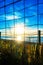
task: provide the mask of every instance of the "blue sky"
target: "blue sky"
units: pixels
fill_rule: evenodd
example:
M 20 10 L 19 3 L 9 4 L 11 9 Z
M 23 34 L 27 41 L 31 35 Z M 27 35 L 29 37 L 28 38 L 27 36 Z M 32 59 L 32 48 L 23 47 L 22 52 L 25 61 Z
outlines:
M 9 27 L 11 28 L 17 24 L 18 24 L 18 23 L 21 24 L 21 23 L 24 23 L 24 9 L 23 8 L 24 8 L 24 0 L 21 0 L 20 2 L 14 4 L 10 4 L 11 3 L 13 2 L 13 0 L 5 0 L 5 5 L 7 6 L 5 8 L 3 7 L 4 6 L 4 1 L 3 0 L 0 0 L 0 31 L 2 31 L 3 29 L 5 29 L 6 26 L 6 30 L 9 29 Z M 37 28 L 37 0 L 25 0 L 25 27 L 32 28 L 32 29 L 35 28 L 36 29 Z M 43 24 L 43 15 L 42 14 L 43 14 L 43 0 L 39 0 L 39 5 L 38 5 L 38 13 L 39 15 L 38 15 L 38 18 L 39 18 L 39 24 Z M 39 25 L 39 27 L 40 29 L 43 29 L 43 25 Z M 30 26 L 30 25 L 34 25 L 33 27 Z M 17 0 L 14 0 L 15 3 Z M 10 5 L 8 5 L 9 3 Z M 35 23 L 36 25 L 34 25 Z M 1 1 L 2 1 L 2 2 Z M 8 5 L 8 6 L 7 5 Z M 3 31 L 4 32 L 4 31 Z
M 21 10 L 22 9 L 24 8 L 24 4 L 23 3 L 24 3 L 24 1 L 23 0 L 20 2 L 5 7 L 5 11 L 4 11 L 4 8 L 0 8 L 0 14 L 1 16 L 0 16 L 0 23 L 2 25 L 3 22 L 3 26 L 0 26 L 0 28 L 4 28 L 5 27 L 5 19 L 6 19 L 6 22 L 9 21 L 9 20 L 12 21 L 13 19 L 11 20 L 10 19 L 8 20 L 6 19 L 7 16 L 17 16 L 20 17 L 22 21 L 22 17 L 24 17 L 24 10 Z M 29 23 L 26 23 L 26 24 L 33 25 L 33 24 L 37 24 L 37 5 L 34 6 L 31 5 L 37 4 L 37 0 L 31 0 L 29 1 L 29 0 L 25 0 L 25 7 L 28 7 L 28 8 L 25 8 L 25 17 L 26 17 L 26 19 L 28 19 L 28 21 L 31 21 Z M 41 4 L 39 5 L 39 13 L 38 14 L 42 14 L 43 13 L 43 4 Z M 43 18 L 43 15 L 39 15 L 39 22 L 40 24 L 43 24 L 43 22 L 42 22 L 43 20 L 42 18 Z M 13 0 L 5 0 L 5 5 L 6 5 L 13 2 Z M 3 7 L 4 6 L 4 1 L 0 2 L 0 7 Z M 43 0 L 39 0 L 39 3 L 43 3 Z M 34 17 L 27 17 L 27 16 L 31 16 L 34 15 Z M 14 0 L 14 3 L 16 0 Z M 5 11 L 6 11 L 6 14 L 5 14 Z M 10 24 L 9 22 L 8 24 Z M 8 13 L 8 12 L 10 12 Z M 26 22 L 26 20 L 25 21 Z M 13 8 L 14 7 L 14 8 Z M 20 11 L 19 10 L 20 10 Z M 15 12 L 16 12 L 16 13 Z M 19 21 L 18 21 L 19 22 Z M 24 22 L 24 21 L 23 21 Z

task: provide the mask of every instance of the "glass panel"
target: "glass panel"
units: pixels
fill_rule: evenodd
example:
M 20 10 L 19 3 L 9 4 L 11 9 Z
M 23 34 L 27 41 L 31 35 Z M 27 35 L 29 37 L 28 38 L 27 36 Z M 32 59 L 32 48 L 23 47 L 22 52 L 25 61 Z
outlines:
M 37 25 L 33 25 L 35 26 L 25 26 L 25 41 L 30 42 L 38 42 L 38 40 L 37 35 L 38 37 Z
M 15 11 L 14 14 L 16 19 L 18 19 L 24 17 L 24 10 L 20 10 L 22 11 Z
M 5 29 L 5 21 L 0 21 L 0 30 L 1 28 Z
M 37 15 L 37 6 L 33 6 L 29 8 L 26 8 L 25 11 L 25 16 L 28 16 Z
M 6 20 L 13 20 L 14 18 L 13 12 L 8 12 L 10 13 L 6 13 Z
M 43 30 L 43 24 L 41 25 L 40 23 L 39 28 L 39 30 Z
M 1 15 L 0 17 L 0 21 L 4 21 L 5 19 L 5 15 Z
M 39 22 L 40 25 L 43 24 L 43 15 L 40 15 Z
M 39 4 L 39 14 L 43 14 L 43 4 Z
M 20 18 L 22 19 L 17 19 L 15 20 L 15 24 L 20 24 L 18 25 L 23 24 L 24 24 L 24 18 Z
M 13 27 L 14 27 L 14 21 L 12 20 L 7 20 L 6 23 L 6 28 Z
M 20 1 L 22 0 L 14 0 L 14 2 Z
M 3 14 L 4 16 L 5 11 L 4 13 L 4 8 L 1 8 L 0 10 L 0 14 Z
M 10 28 L 5 28 L 7 29 L 1 29 L 4 30 L 0 33 L 2 34 L 1 38 L 4 39 L 8 39 L 6 40 L 11 39 L 12 35 L 11 37 L 12 33 Z
M 5 0 L 0 0 L 0 2 L 4 1 Z
M 0 2 L 0 7 L 3 7 L 4 6 L 4 2 Z
M 5 7 L 6 13 L 11 12 L 13 12 L 13 5 L 8 5 L 10 6 Z
M 39 0 L 39 3 L 43 3 L 43 0 Z
M 31 25 L 37 24 L 37 16 L 32 16 L 34 17 L 29 17 L 25 18 L 25 24 L 26 26 Z
M 20 10 L 24 8 L 24 6 L 23 1 L 21 1 L 19 2 L 14 4 L 14 9 L 16 10 Z
M 13 2 L 13 0 L 5 0 L 5 5 L 6 5 Z
M 26 7 L 30 6 L 34 6 L 32 5 L 37 4 L 37 0 L 25 0 L 25 5 Z

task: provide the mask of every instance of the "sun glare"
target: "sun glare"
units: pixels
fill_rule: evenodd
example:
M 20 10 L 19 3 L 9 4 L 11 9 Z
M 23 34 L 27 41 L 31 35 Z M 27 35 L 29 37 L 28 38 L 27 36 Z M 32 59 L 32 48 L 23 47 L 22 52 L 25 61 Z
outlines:
M 27 27 L 24 28 L 24 24 L 23 23 L 19 24 L 21 23 L 17 24 L 15 24 L 15 25 L 12 30 L 12 27 L 11 29 L 12 33 L 12 37 L 15 36 L 13 39 L 17 41 L 24 41 L 24 35 L 25 37 L 26 39 L 27 37 L 33 35 L 31 34 L 35 32 L 36 33 L 38 32 L 36 31 L 38 30 Z M 24 34 L 25 31 L 25 36 Z
M 22 37 L 20 36 L 19 36 L 15 39 L 19 42 L 22 41 Z
M 22 24 L 18 24 L 15 26 L 15 30 L 16 40 L 17 41 L 19 42 L 23 40 L 24 30 L 24 25 Z
M 22 23 L 21 25 L 19 24 L 15 26 L 15 32 L 17 35 L 22 34 L 24 34 L 24 27 Z

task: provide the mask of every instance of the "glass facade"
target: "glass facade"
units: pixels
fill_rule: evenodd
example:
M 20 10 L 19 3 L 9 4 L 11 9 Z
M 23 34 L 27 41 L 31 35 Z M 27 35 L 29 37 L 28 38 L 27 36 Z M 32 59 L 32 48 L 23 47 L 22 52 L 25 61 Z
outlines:
M 38 30 L 42 31 L 41 32 L 41 42 L 43 42 L 42 38 L 43 40 L 43 0 L 29 0 L 31 1 L 27 0 L 0 0 L 0 26 L 1 38 L 3 39 L 10 39 L 14 40 L 19 36 L 24 39 L 21 41 L 35 42 L 38 42 Z M 21 31 L 21 32 L 20 33 L 20 31 Z M 18 32 L 18 33 L 17 34 L 17 32 Z M 9 38 L 9 37 L 10 37 L 11 38 Z M 30 40 L 31 41 L 29 41 L 29 40 Z
M 43 65 L 43 0 L 0 0 L 0 65 L 4 65 L 2 64 L 7 65 Z

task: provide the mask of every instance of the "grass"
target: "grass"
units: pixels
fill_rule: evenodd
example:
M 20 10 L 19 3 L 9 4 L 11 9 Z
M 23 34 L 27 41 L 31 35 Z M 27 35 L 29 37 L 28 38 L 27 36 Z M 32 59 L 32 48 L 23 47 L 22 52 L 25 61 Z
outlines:
M 38 64 L 43 65 L 43 44 L 39 45 L 35 44 L 36 43 L 25 42 L 25 48 L 24 46 L 24 42 L 19 43 L 15 41 L 11 40 L 0 40 L 0 65 L 4 65 L 2 64 L 9 65 L 15 65 L 13 64 L 18 65 L 30 65 L 28 64 L 33 65 L 40 65 Z

